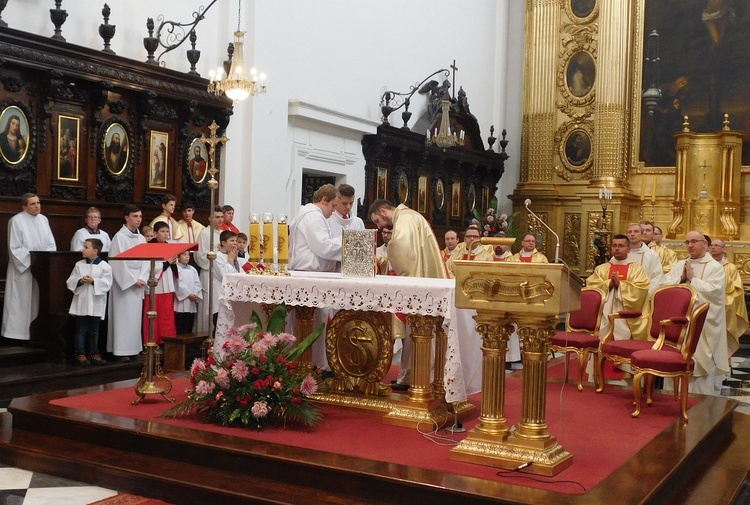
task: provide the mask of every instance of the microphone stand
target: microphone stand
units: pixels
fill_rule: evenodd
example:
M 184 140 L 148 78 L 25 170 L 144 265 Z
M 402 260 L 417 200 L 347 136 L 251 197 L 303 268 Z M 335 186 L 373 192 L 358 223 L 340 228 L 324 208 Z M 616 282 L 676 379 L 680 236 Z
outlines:
M 529 208 L 531 201 L 530 199 L 525 199 L 525 207 L 528 212 L 533 216 L 549 231 L 554 235 L 556 239 L 555 258 L 554 263 L 559 263 L 560 240 L 558 234 L 545 222 L 536 214 Z

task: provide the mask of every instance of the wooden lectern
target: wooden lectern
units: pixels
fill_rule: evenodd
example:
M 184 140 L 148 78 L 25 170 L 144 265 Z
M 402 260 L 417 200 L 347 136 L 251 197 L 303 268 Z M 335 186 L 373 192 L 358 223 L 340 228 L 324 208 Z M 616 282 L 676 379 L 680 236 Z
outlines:
M 456 280 L 456 307 L 476 309 L 476 329 L 482 337 L 482 382 L 483 400 L 478 424 L 459 445 L 451 450 L 450 459 L 550 476 L 555 475 L 572 464 L 572 455 L 556 442 L 556 438 L 548 433 L 545 420 L 548 344 L 558 322 L 558 315 L 579 309 L 582 281 L 563 264 L 504 262 L 456 261 L 454 265 Z M 514 330 L 513 323 L 517 323 L 523 358 L 523 383 L 522 414 L 516 431 L 511 433 L 504 415 L 505 381 L 505 359 L 508 339 Z

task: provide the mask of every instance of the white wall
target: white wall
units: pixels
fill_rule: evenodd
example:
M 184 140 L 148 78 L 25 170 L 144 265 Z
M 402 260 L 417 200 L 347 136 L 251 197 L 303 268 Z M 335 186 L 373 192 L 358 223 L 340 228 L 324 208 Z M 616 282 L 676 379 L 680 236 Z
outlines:
M 337 166 L 336 159 L 351 159 L 352 150 L 362 155 L 357 138 L 380 121 L 379 99 L 384 87 L 404 91 L 433 72 L 457 62 L 456 88 L 463 85 L 485 140 L 493 123 L 498 137 L 503 128 L 509 129 L 509 159 L 498 194 L 507 196 L 518 182 L 520 143 L 524 2 L 517 0 L 473 0 L 462 3 L 445 0 L 255 0 L 242 0 L 242 28 L 246 33 L 245 62 L 268 74 L 268 92 L 237 105 L 226 135 L 230 138 L 223 160 L 220 200 L 235 206 L 238 225 L 244 229 L 248 212 L 296 213 L 300 188 L 297 182 L 303 169 L 326 170 L 356 187 L 359 196 L 364 192 L 363 163 L 360 159 Z M 110 0 L 111 22 L 118 27 L 111 46 L 119 55 L 145 61 L 143 43 L 146 18 L 164 13 L 167 19 L 189 20 L 193 11 L 210 0 Z M 202 56 L 197 69 L 205 76 L 223 60 L 237 22 L 237 1 L 219 0 L 197 29 Z M 61 31 L 69 42 L 99 49 L 104 45 L 98 35 L 102 0 L 65 0 L 62 6 L 70 14 Z M 2 16 L 12 28 L 51 36 L 54 28 L 49 19 L 50 0 L 11 1 Z M 290 102 L 301 102 L 328 112 L 322 122 L 298 121 L 290 116 Z M 325 150 L 334 162 L 326 168 L 324 155 L 308 166 L 300 158 L 300 148 Z M 169 68 L 186 71 L 189 67 L 182 48 L 164 57 Z M 425 98 L 417 94 L 412 103 L 412 126 L 425 107 Z M 391 115 L 391 123 L 400 124 L 400 112 Z M 348 118 L 342 128 L 340 117 Z

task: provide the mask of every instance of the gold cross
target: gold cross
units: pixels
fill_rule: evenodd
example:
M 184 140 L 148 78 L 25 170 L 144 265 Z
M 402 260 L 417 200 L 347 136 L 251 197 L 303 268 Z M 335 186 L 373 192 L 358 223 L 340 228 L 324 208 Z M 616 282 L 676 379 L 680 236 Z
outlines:
M 202 134 L 199 141 L 209 146 L 209 172 L 213 178 L 217 170 L 215 167 L 215 150 L 217 145 L 223 144 L 229 141 L 229 140 L 224 133 L 220 138 L 216 134 L 218 126 L 214 119 L 209 127 L 211 134 L 208 138 L 203 134 Z

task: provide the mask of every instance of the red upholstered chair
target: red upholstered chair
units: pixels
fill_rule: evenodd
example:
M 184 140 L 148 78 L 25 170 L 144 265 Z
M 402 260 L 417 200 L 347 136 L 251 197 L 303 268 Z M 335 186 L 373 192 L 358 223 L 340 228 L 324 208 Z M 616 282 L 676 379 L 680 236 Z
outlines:
M 640 312 L 628 311 L 622 311 L 608 316 L 610 320 L 610 329 L 607 335 L 602 339 L 598 357 L 598 369 L 600 380 L 597 392 L 602 392 L 604 387 L 604 360 L 611 360 L 615 365 L 622 364 L 630 364 L 630 358 L 633 352 L 651 349 L 657 340 L 664 334 L 664 350 L 670 352 L 676 352 L 680 350 L 678 346 L 682 341 L 687 328 L 687 323 L 697 299 L 697 291 L 688 284 L 661 287 L 653 293 L 650 304 L 649 331 L 647 340 L 636 340 L 630 339 L 616 340 L 614 333 L 616 319 L 627 319 L 641 316 Z M 675 318 L 685 318 L 685 324 L 677 324 L 671 320 Z
M 631 356 L 631 366 L 634 372 L 633 387 L 636 408 L 631 417 L 637 417 L 640 413 L 642 392 L 641 387 L 641 379 L 646 376 L 647 404 L 652 405 L 652 387 L 653 377 L 674 378 L 675 382 L 675 394 L 679 390 L 682 416 L 685 422 L 688 422 L 687 409 L 687 396 L 690 378 L 694 368 L 694 361 L 692 357 L 697 347 L 706 319 L 710 303 L 703 303 L 692 314 L 684 341 L 679 343 L 680 352 L 672 352 L 663 347 L 666 343 L 664 338 L 660 338 L 652 349 L 636 351 Z
M 583 375 L 589 353 L 597 354 L 599 349 L 599 330 L 602 313 L 602 307 L 604 300 L 600 292 L 596 290 L 583 288 L 581 292 L 581 306 L 580 310 L 570 313 L 567 319 L 565 331 L 557 331 L 552 338 L 549 346 L 550 350 L 565 353 L 566 382 L 569 368 L 570 353 L 576 353 L 579 362 L 578 381 L 578 390 L 583 391 Z M 596 386 L 598 382 L 597 374 L 595 369 L 594 381 Z

